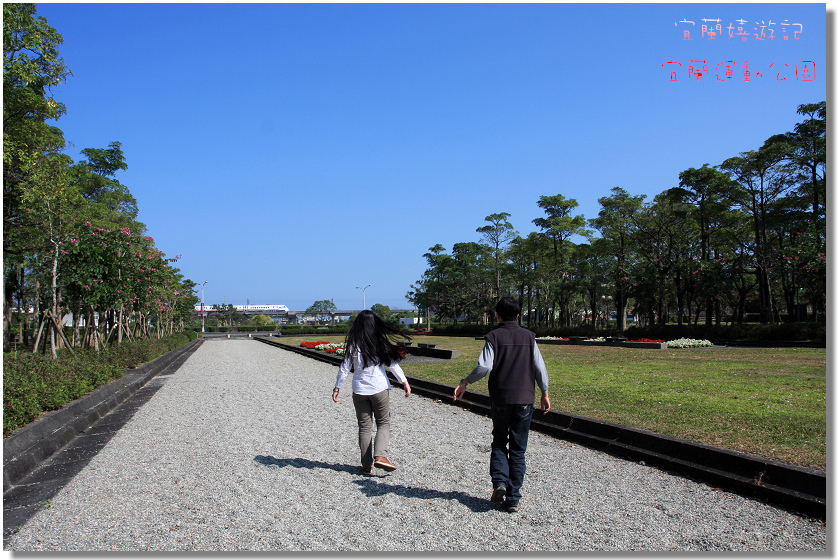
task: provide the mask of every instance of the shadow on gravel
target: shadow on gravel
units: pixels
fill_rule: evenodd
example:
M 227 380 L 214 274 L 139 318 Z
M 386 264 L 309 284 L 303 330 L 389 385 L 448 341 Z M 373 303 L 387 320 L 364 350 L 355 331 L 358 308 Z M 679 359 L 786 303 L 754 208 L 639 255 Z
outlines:
M 254 458 L 255 462 L 265 466 L 290 467 L 313 469 L 317 468 L 334 470 L 340 472 L 358 473 L 360 467 L 352 465 L 333 463 L 329 463 L 321 461 L 316 461 L 300 458 L 294 458 L 280 459 L 270 456 L 263 456 L 261 455 Z
M 495 505 L 486 499 L 478 498 L 460 491 L 443 492 L 420 487 L 413 487 L 401 485 L 394 485 L 374 480 L 366 475 L 364 480 L 358 480 L 352 481 L 358 485 L 363 493 L 369 497 L 375 497 L 390 494 L 395 494 L 401 497 L 429 500 L 435 499 L 456 500 L 472 511 L 478 513 L 485 512 L 496 509 Z M 359 465 L 354 465 L 316 461 L 300 458 L 292 458 L 280 459 L 270 456 L 257 455 L 253 460 L 263 466 L 289 467 L 309 469 L 327 469 L 339 472 L 347 472 L 353 474 L 359 474 Z
M 483 499 L 458 491 L 443 492 L 426 488 L 400 485 L 394 485 L 367 479 L 354 481 L 368 497 L 382 496 L 388 494 L 395 494 L 401 497 L 429 500 L 435 499 L 450 500 L 456 500 L 474 512 L 479 513 L 497 509 L 495 505 L 487 499 Z

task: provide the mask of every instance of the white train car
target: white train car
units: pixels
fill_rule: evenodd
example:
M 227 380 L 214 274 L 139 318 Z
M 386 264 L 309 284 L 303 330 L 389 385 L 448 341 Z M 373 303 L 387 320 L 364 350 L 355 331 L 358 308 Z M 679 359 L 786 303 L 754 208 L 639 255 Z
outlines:
M 288 313 L 289 309 L 287 306 L 279 304 L 270 304 L 268 305 L 235 305 L 233 306 L 236 311 L 240 313 L 254 314 L 265 313 Z M 216 310 L 212 308 L 212 305 L 205 304 L 204 308 L 205 312 L 215 312 Z M 197 304 L 194 308 L 196 312 L 201 312 L 201 304 Z

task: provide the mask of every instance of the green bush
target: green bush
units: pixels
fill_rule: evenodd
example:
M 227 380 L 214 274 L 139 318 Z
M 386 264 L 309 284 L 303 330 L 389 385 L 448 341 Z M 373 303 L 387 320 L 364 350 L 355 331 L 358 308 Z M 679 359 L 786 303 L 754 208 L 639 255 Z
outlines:
M 643 327 L 632 327 L 627 329 L 623 335 L 629 338 L 644 338 L 670 340 L 681 338 L 701 339 L 727 341 L 813 341 L 822 342 L 826 340 L 826 323 L 803 323 L 763 324 L 741 324 L 713 326 L 687 324 L 683 325 L 651 325 Z
M 124 375 L 126 369 L 135 368 L 195 339 L 197 334 L 193 331 L 187 331 L 159 339 L 144 339 L 124 342 L 118 346 L 113 346 L 98 352 L 89 349 L 77 350 L 72 354 L 66 350 L 60 351 L 56 361 L 47 355 L 27 353 L 4 353 L 3 358 L 3 432 L 5 437 L 15 430 L 30 423 L 44 412 L 55 410 Z
M 727 341 L 777 341 L 781 342 L 808 341 L 824 342 L 826 338 L 826 323 L 799 322 L 776 324 L 739 324 L 715 326 L 697 325 L 692 324 L 676 325 L 672 324 L 628 327 L 621 335 L 631 340 L 645 338 L 667 340 L 674 340 L 682 338 Z M 615 336 L 619 334 L 615 329 L 599 329 L 594 332 L 590 326 L 580 327 L 528 327 L 527 323 L 523 323 L 524 327 L 528 328 L 540 336 L 566 337 L 571 336 Z M 437 325 L 433 327 L 433 334 L 444 336 L 483 336 L 497 325 L 457 324 L 459 325 Z
M 342 325 L 327 326 L 309 325 L 285 325 L 280 328 L 280 334 L 285 335 L 294 336 L 308 334 L 346 334 L 350 325 L 344 324 Z

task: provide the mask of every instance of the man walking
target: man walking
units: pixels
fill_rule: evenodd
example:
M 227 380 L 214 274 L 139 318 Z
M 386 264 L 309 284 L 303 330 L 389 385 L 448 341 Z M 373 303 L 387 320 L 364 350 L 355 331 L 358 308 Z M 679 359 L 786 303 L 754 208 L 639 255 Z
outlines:
M 501 324 L 485 337 L 486 342 L 477 365 L 467 377 L 461 380 L 454 392 L 454 399 L 458 400 L 464 395 L 468 384 L 473 383 L 489 374 L 488 388 L 490 397 L 493 426 L 490 465 L 490 473 L 493 486 L 491 501 L 498 503 L 503 502 L 507 512 L 516 512 L 521 496 L 520 491 L 526 470 L 525 455 L 535 398 L 535 381 L 542 393 L 540 404 L 545 415 L 551 408 L 548 392 L 548 376 L 544 362 L 535 340 L 535 334 L 519 325 L 520 306 L 517 300 L 511 297 L 504 297 L 496 304 L 496 318 Z

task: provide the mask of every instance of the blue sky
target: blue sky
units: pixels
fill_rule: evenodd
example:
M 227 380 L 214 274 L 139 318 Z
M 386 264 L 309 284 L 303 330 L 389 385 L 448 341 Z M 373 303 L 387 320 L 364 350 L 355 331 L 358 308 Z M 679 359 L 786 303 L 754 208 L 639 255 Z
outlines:
M 597 218 L 600 199 L 616 186 L 648 199 L 678 183 L 678 173 L 756 149 L 771 135 L 788 131 L 799 121 L 796 106 L 826 100 L 826 4 L 83 4 L 39 3 L 38 12 L 65 38 L 61 53 L 73 76 L 52 92 L 68 109 L 58 122 L 77 161 L 81 150 L 121 142 L 129 169 L 116 177 L 135 195 L 147 232 L 167 256 L 183 255 L 177 265 L 186 277 L 205 285 L 206 303 L 285 304 L 298 311 L 321 299 L 332 299 L 340 309 L 361 309 L 364 285 L 367 303 L 407 309 L 405 294 L 426 269 L 424 254 L 438 242 L 450 251 L 454 243 L 481 240 L 477 230 L 491 213 L 506 212 L 521 235 L 537 230 L 531 221 L 544 215 L 537 205 L 540 196 L 560 194 L 579 203 L 576 214 Z M 703 19 L 719 20 L 724 34 L 711 40 L 702 36 Z M 796 79 L 797 61 L 814 61 L 815 80 Z M 728 26 L 749 32 L 748 40 L 728 36 Z M 689 78 L 689 65 L 705 74 L 698 80 Z M 725 75 L 727 60 L 735 61 L 731 80 Z M 755 39 L 764 21 L 766 40 Z M 746 82 L 744 65 L 753 73 Z

